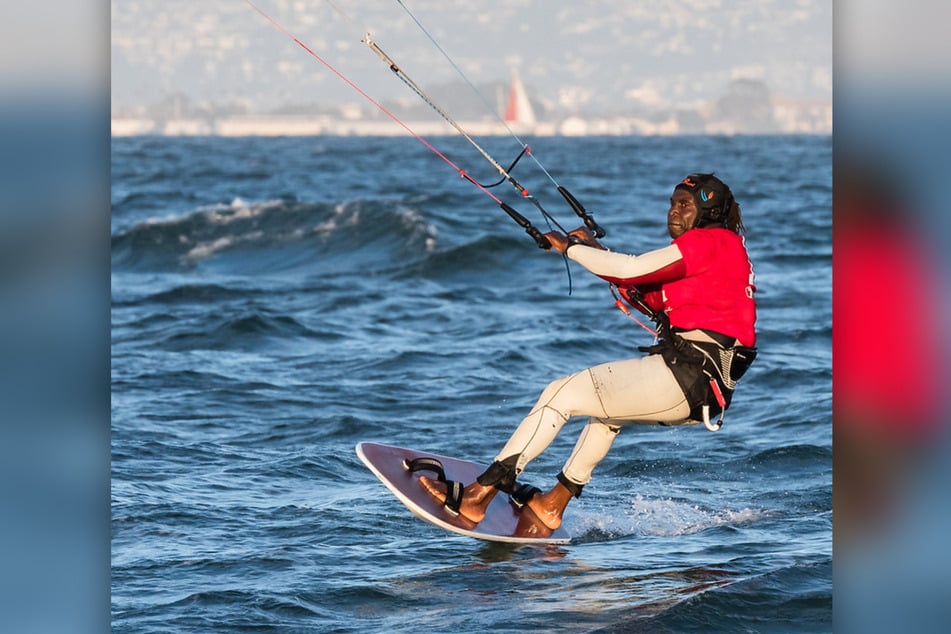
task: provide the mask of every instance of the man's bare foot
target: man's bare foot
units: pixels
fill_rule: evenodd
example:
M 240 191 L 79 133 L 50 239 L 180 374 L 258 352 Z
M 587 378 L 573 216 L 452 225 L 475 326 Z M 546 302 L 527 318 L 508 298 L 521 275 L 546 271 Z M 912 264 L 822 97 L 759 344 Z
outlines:
M 464 488 L 459 513 L 462 517 L 476 523 L 484 519 L 487 507 L 498 491 L 494 486 L 482 486 L 477 481 Z M 447 495 L 447 487 L 445 483 L 421 475 L 419 479 L 420 485 L 424 488 L 434 497 L 441 502 L 445 502 Z
M 519 514 L 519 518 L 515 530 L 514 535 L 518 537 L 546 538 L 551 536 L 554 530 L 545 525 L 535 514 L 530 508 L 526 505 Z
M 553 531 L 561 526 L 564 511 L 571 499 L 572 495 L 570 491 L 559 482 L 549 492 L 542 494 L 537 494 L 530 499 L 526 505 L 534 514 L 539 522 Z

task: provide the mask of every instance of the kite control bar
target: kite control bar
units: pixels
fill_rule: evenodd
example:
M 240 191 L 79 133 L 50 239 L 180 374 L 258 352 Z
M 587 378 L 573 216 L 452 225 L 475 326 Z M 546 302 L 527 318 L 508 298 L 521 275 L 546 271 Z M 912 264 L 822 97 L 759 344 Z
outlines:
M 503 201 L 500 204 L 501 208 L 518 224 L 525 229 L 526 233 L 534 239 L 539 248 L 546 249 L 551 248 L 551 244 L 547 237 L 526 218 L 509 205 Z
M 593 218 L 585 209 L 577 199 L 564 187 L 559 185 L 557 190 L 565 199 L 578 216 L 582 219 L 585 225 L 594 233 L 596 238 L 601 238 L 605 236 L 606 232 Z

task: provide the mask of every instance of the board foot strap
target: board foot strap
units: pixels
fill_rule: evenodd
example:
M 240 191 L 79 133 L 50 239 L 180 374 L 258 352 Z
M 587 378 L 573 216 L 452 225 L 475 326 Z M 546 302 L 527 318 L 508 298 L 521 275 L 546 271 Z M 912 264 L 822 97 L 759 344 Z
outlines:
M 541 492 L 540 488 L 527 484 L 518 484 L 518 482 L 510 495 L 511 500 L 516 507 L 521 508 L 527 504 L 530 499 Z
M 420 471 L 429 471 L 435 473 L 438 481 L 443 483 L 447 486 L 446 497 L 444 504 L 446 510 L 455 516 L 458 516 L 464 491 L 464 485 L 457 481 L 453 481 L 446 479 L 445 470 L 442 464 L 438 459 L 427 457 L 421 457 L 413 459 L 403 459 L 403 467 L 412 473 Z
M 420 457 L 413 459 L 403 459 L 403 467 L 412 473 L 420 471 L 430 471 L 435 473 L 439 482 L 447 482 L 444 468 L 442 464 L 438 459 L 426 457 Z

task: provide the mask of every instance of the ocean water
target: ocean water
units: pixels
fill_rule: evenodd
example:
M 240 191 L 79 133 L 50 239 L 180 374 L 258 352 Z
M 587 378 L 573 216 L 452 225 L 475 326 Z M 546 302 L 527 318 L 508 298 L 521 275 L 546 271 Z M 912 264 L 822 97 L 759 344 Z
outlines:
M 831 137 L 528 138 L 536 159 L 606 227 L 609 248 L 635 253 L 666 245 L 666 204 L 674 184 L 691 171 L 715 171 L 731 185 L 743 209 L 757 279 L 759 357 L 741 384 L 722 429 L 627 427 L 565 518 L 571 545 L 539 547 L 490 544 L 449 533 L 415 519 L 359 462 L 353 447 L 365 439 L 489 462 L 549 380 L 594 364 L 636 354 L 652 337 L 615 309 L 607 285 L 553 253 L 544 252 L 489 199 L 412 138 L 114 138 L 112 142 L 112 628 L 116 633 L 229 631 L 346 632 L 388 631 L 828 632 L 832 627 L 831 264 Z M 570 451 L 584 422 L 571 420 L 548 451 L 529 465 L 522 480 L 548 488 Z M 514 173 L 566 229 L 579 224 L 539 167 L 526 157 Z M 492 168 L 456 137 L 430 141 L 478 179 L 493 180 Z M 544 230 L 546 221 L 512 187 L 492 189 Z M 505 165 L 520 149 L 512 139 L 489 139 L 485 147 Z

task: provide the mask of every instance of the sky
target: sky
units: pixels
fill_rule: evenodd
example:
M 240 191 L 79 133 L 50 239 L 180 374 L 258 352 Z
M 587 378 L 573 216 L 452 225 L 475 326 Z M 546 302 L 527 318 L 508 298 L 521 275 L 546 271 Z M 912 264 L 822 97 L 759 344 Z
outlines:
M 534 98 L 568 114 L 679 107 L 693 108 L 722 94 L 733 78 L 761 79 L 776 96 L 830 100 L 832 95 L 832 3 L 827 0 L 690 0 L 618 1 L 518 0 L 471 2 L 428 0 L 254 0 L 256 4 L 302 42 L 377 99 L 406 98 L 408 91 L 361 41 L 366 32 L 423 87 L 462 81 L 451 64 L 456 64 L 468 80 L 477 85 L 507 80 L 515 67 Z M 360 100 L 353 90 L 257 13 L 245 0 L 113 0 L 111 20 L 111 99 L 114 110 L 140 107 L 175 94 L 186 95 L 193 103 L 238 104 L 255 113 L 291 104 L 346 103 Z M 430 37 L 449 55 L 447 61 Z

